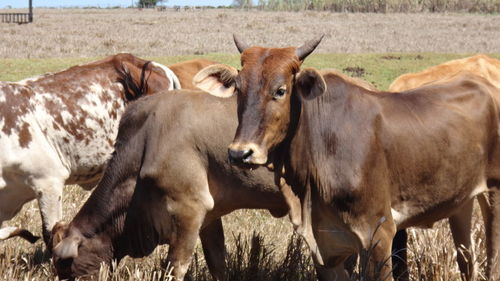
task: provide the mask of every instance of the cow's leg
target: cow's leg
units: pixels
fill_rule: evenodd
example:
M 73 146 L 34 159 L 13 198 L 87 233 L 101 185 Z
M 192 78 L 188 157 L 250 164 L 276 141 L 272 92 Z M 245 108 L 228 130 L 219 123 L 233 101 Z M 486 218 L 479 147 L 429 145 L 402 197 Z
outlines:
M 396 227 L 393 221 L 392 222 L 392 217 L 387 216 L 384 218 L 389 218 L 384 221 L 377 227 L 372 239 L 371 252 L 369 253 L 368 274 L 375 277 L 374 280 L 392 280 L 392 263 L 391 258 L 392 242 L 396 233 Z
M 186 273 L 189 267 L 196 243 L 205 215 L 205 210 L 201 211 L 200 205 L 194 204 L 187 204 L 183 206 L 183 212 L 176 212 L 172 215 L 174 223 L 174 229 L 167 258 L 167 260 L 173 268 L 172 274 L 175 276 L 176 280 L 183 280 Z
M 457 250 L 457 260 L 462 277 L 466 280 L 470 281 L 475 279 L 475 267 L 473 247 L 471 245 L 471 231 L 472 223 L 473 201 L 472 199 L 465 205 L 459 211 L 449 218 L 450 229 L 452 234 L 456 250 Z
M 205 258 L 209 269 L 214 279 L 222 281 L 226 280 L 225 276 L 226 256 L 226 249 L 224 243 L 224 236 L 223 227 L 222 223 L 221 218 L 217 218 L 217 219 L 206 226 L 200 231 L 200 237 L 202 245 Z
M 0 228 L 4 221 L 12 219 L 21 209 L 24 204 L 35 198 L 33 190 L 21 184 L 8 184 L 2 179 L 0 179 L 2 186 L 0 186 Z M 29 231 L 15 227 L 5 227 L 0 229 L 0 240 L 7 239 L 12 237 L 19 236 L 33 243 L 39 238 L 33 235 Z
M 16 214 L 20 211 L 24 204 L 30 201 L 35 198 L 34 192 L 30 189 L 23 186 L 8 185 L 3 188 L 0 188 L 0 227 L 4 221 L 12 219 Z
M 340 263 L 334 267 L 330 268 L 322 266 L 316 266 L 316 271 L 318 280 L 322 281 L 325 280 L 346 281 L 350 280 L 344 268 L 344 263 Z
M 43 232 L 43 237 L 46 245 L 50 246 L 51 233 L 53 226 L 62 219 L 62 194 L 65 181 L 57 178 L 43 178 L 41 179 L 37 179 L 33 181 L 34 188 L 37 197 L 42 220 Z M 49 251 L 51 250 L 49 246 Z
M 318 280 L 322 281 L 327 280 L 332 280 L 331 276 L 332 274 L 324 265 L 323 259 L 320 253 L 318 245 L 313 233 L 312 224 L 311 214 L 312 210 L 311 193 L 308 187 L 300 203 L 301 211 L 300 218 L 296 215 L 291 215 L 292 222 L 295 221 L 294 226 L 296 233 L 300 235 L 306 242 L 308 246 L 316 268 L 317 276 Z M 296 202 L 293 198 L 287 199 L 288 204 L 295 202 L 291 207 L 297 207 Z M 280 187 L 283 188 L 288 189 L 289 187 L 287 184 Z M 301 224 L 295 225 L 298 221 Z M 284 192 L 285 197 L 288 196 Z M 288 192 L 288 195 L 292 194 Z
M 477 195 L 476 198 L 479 204 L 482 216 L 485 223 L 485 227 L 489 227 L 489 224 L 488 224 L 491 219 L 491 205 L 489 200 L 489 195 L 488 192 Z M 489 231 L 487 228 L 485 232 Z
M 487 268 L 487 274 L 488 280 L 500 280 L 500 188 L 494 187 L 489 189 L 489 193 L 490 215 L 486 218 L 485 223 L 486 240 L 488 265 Z
M 156 170 L 157 164 L 153 167 L 162 177 L 157 181 L 168 193 L 166 202 L 168 211 L 172 219 L 173 225 L 170 242 L 170 246 L 167 260 L 173 268 L 172 274 L 178 280 L 183 280 L 188 270 L 198 237 L 207 213 L 214 208 L 214 200 L 210 192 L 206 170 L 202 165 L 192 161 L 197 156 L 191 156 L 185 152 L 184 156 L 191 160 L 184 163 L 191 163 L 187 168 L 182 165 L 174 165 L 166 172 L 163 170 Z M 149 167 L 143 167 L 141 173 L 146 174 Z M 175 159 L 175 162 L 183 163 L 182 159 Z
M 295 232 L 301 236 L 306 242 L 310 250 L 316 270 L 318 281 L 337 280 L 342 280 L 346 275 L 343 267 L 340 265 L 332 269 L 324 266 L 323 259 L 321 255 L 312 229 L 311 212 L 311 205 L 310 190 L 307 190 L 302 201 L 295 195 L 290 186 L 286 184 L 283 178 L 279 178 L 277 182 L 288 206 L 289 206 L 289 217 L 294 227 Z
M 392 254 L 393 272 L 393 276 L 394 280 L 399 281 L 409 281 L 409 275 L 407 261 L 407 233 L 405 228 L 401 230 L 397 231 L 392 243 Z
M 301 204 L 299 198 L 294 194 L 289 185 L 285 184 L 283 184 L 280 188 L 281 191 L 289 208 L 289 218 L 292 223 L 294 227 L 294 229 L 297 229 L 302 223 Z

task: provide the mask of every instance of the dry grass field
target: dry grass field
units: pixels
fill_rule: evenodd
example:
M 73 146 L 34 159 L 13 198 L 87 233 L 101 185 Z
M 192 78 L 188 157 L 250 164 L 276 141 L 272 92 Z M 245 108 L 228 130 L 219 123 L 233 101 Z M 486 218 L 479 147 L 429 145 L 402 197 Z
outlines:
M 500 15 L 454 14 L 374 14 L 315 12 L 268 12 L 229 10 L 215 10 L 174 11 L 158 12 L 154 10 L 118 9 L 34 9 L 34 23 L 28 25 L 0 24 L 0 58 L 11 58 L 85 57 L 102 56 L 124 51 L 131 52 L 139 56 L 167 56 L 188 54 L 233 53 L 235 49 L 230 37 L 234 32 L 253 44 L 276 46 L 299 44 L 315 35 L 326 34 L 326 38 L 318 48 L 317 53 L 417 52 L 466 53 L 482 52 L 489 53 L 500 52 Z M 11 12 L 16 10 L 1 10 Z
M 251 43 L 278 46 L 297 44 L 320 33 L 328 34 L 315 55 L 309 57 L 307 65 L 321 68 L 334 67 L 368 80 L 384 90 L 392 79 L 408 71 L 416 71 L 454 58 L 463 57 L 463 53 L 496 53 L 495 57 L 500 58 L 500 15 L 444 14 L 342 14 L 323 12 L 265 12 L 222 10 L 159 12 L 150 10 L 108 9 L 99 10 L 79 9 L 35 9 L 35 23 L 27 25 L 0 24 L 0 80 L 16 80 L 42 73 L 60 70 L 69 66 L 121 51 L 126 51 L 164 63 L 171 63 L 199 55 L 233 65 L 239 64 L 231 38 L 231 33 L 239 33 Z M 228 259 L 230 280 L 313 280 L 314 272 L 307 250 L 293 237 L 292 228 L 287 218 L 274 219 L 267 212 L 243 210 L 224 217 L 225 232 L 230 255 Z M 411 229 L 410 234 L 409 253 L 411 280 L 444 281 L 460 280 L 455 260 L 456 255 L 446 222 L 440 222 L 431 230 Z M 0 280 L 56 280 L 42 242 L 32 245 L 19 239 L 0 242 Z M 100 274 L 98 280 L 169 280 L 168 271 L 163 263 L 169 246 L 160 246 L 151 256 L 140 259 L 125 258 L 112 273 L 104 267 Z M 24 207 L 20 214 L 5 224 L 23 226 L 40 234 L 41 224 L 36 203 L 32 202 Z M 67 186 L 64 200 L 64 220 L 69 221 L 89 195 L 76 186 Z M 476 212 L 474 225 L 475 261 L 481 275 L 485 270 L 484 230 Z M 209 280 L 200 246 L 187 280 Z M 346 53 L 371 53 L 354 55 Z

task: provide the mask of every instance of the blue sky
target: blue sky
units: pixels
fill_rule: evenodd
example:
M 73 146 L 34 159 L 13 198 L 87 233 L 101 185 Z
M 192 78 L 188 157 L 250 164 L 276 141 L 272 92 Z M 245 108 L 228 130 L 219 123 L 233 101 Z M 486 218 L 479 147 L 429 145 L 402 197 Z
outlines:
M 125 7 L 137 2 L 137 0 L 68 0 L 62 1 L 52 0 L 33 0 L 33 7 L 53 7 L 76 6 L 98 6 L 102 7 L 117 6 L 123 6 Z M 230 0 L 197 0 L 199 1 L 191 0 L 170 0 L 166 2 L 166 5 L 171 6 L 178 5 L 182 6 L 189 5 L 201 5 L 199 6 L 208 5 L 216 6 L 221 5 L 229 5 L 234 1 Z M 4 8 L 8 6 L 15 8 L 26 8 L 28 5 L 28 0 L 0 0 L 0 8 Z

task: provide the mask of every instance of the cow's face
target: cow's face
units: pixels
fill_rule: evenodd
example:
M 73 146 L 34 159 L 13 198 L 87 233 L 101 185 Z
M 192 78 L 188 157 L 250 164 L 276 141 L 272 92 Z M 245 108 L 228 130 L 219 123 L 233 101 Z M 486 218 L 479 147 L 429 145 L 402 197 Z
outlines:
M 297 75 L 302 62 L 315 48 L 320 42 L 322 37 L 316 40 L 311 41 L 298 48 L 274 48 L 248 47 L 235 37 L 235 42 L 241 53 L 241 62 L 242 68 L 239 72 L 235 69 L 227 66 L 218 65 L 210 66 L 204 69 L 194 77 L 194 84 L 214 95 L 224 97 L 237 93 L 238 109 L 238 119 L 239 123 L 234 140 L 229 147 L 229 158 L 233 163 L 243 165 L 266 165 L 269 161 L 269 155 L 286 137 L 293 112 L 296 108 L 293 105 L 295 92 L 294 87 L 297 83 Z
M 53 260 L 58 276 L 61 280 L 66 279 L 73 279 L 80 276 L 92 275 L 98 273 L 100 267 L 102 263 L 110 264 L 112 259 L 112 243 L 107 235 L 96 235 L 92 237 L 86 237 L 77 230 L 73 228 L 60 224 L 56 224 L 52 231 L 53 235 Z

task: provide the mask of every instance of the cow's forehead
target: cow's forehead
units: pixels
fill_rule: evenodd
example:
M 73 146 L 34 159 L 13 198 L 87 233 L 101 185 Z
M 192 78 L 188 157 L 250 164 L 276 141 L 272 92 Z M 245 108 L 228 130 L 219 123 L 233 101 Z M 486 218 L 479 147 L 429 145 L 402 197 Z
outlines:
M 287 48 L 273 48 L 251 47 L 243 52 L 241 58 L 242 69 L 240 73 L 240 76 L 242 80 L 251 79 L 274 80 L 278 78 L 285 78 L 294 74 L 300 69 L 300 62 L 295 53 L 295 48 L 291 47 Z

